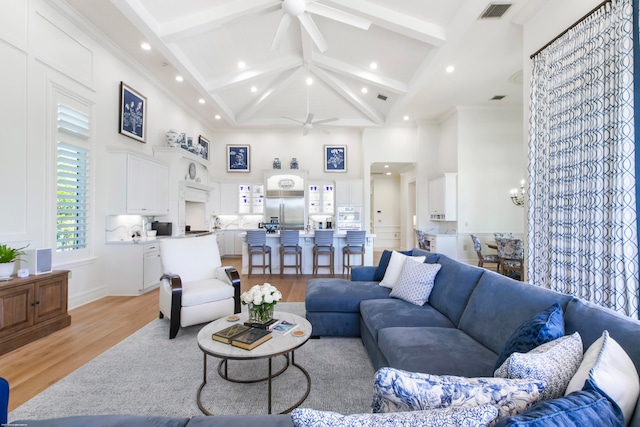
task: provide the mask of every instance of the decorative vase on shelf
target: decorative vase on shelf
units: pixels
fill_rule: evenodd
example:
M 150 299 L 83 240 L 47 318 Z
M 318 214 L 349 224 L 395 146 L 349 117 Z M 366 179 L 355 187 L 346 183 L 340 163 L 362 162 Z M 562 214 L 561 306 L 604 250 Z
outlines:
M 166 132 L 166 141 L 168 146 L 171 147 L 177 147 L 179 146 L 179 142 L 180 134 L 178 131 L 174 130 L 170 130 Z
M 255 323 L 265 323 L 272 319 L 274 311 L 275 304 L 266 304 L 260 305 L 248 304 L 249 321 Z
M 291 159 L 290 165 L 290 169 L 298 169 L 299 164 L 298 163 L 297 159 L 295 157 Z
M 279 158 L 274 158 L 273 163 L 273 169 L 281 169 L 281 160 L 280 162 Z

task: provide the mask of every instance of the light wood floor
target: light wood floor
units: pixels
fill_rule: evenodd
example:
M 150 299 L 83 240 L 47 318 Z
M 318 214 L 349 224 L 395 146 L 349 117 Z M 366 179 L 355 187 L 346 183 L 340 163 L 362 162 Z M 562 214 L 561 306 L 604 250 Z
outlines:
M 158 289 L 138 297 L 106 297 L 70 311 L 72 321 L 70 326 L 6 354 L 0 356 L 0 377 L 6 378 L 10 385 L 10 395 L 9 410 L 13 410 L 42 391 L 113 346 L 158 317 Z M 252 274 L 251 278 L 241 274 L 241 290 L 245 291 L 255 284 L 269 282 L 278 288 L 283 295 L 282 301 L 303 303 L 307 280 L 313 277 L 304 275 L 297 278 L 293 275 L 286 275 L 281 279 L 279 274 L 268 275 Z M 240 271 L 241 259 L 225 258 L 222 265 L 232 265 Z

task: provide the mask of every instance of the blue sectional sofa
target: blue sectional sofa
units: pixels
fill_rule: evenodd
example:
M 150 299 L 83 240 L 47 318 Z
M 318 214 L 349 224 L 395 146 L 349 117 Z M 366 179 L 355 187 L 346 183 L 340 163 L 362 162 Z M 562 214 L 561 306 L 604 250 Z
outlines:
M 585 350 L 603 335 L 604 329 L 624 349 L 635 366 L 634 381 L 640 370 L 640 322 L 582 300 L 514 280 L 487 270 L 455 261 L 445 256 L 424 251 L 416 248 L 404 254 L 425 257 L 424 263 L 440 264 L 427 304 L 420 306 L 390 296 L 391 290 L 380 285 L 390 253 L 384 254 L 380 266 L 353 267 L 350 280 L 334 278 L 313 279 L 308 282 L 305 305 L 307 319 L 313 324 L 313 334 L 320 337 L 327 336 L 361 337 L 375 369 L 388 367 L 411 372 L 464 377 L 492 377 L 500 354 L 514 331 L 528 319 L 556 304 L 562 309 L 565 335 L 579 332 Z M 166 419 L 166 424 L 160 416 L 147 424 L 142 416 L 125 419 L 114 417 L 87 417 L 29 422 L 15 421 L 33 427 L 101 425 L 108 426 L 184 425 L 193 426 L 229 426 L 259 424 L 263 426 L 294 426 L 289 415 L 269 415 L 271 416 L 197 417 L 190 419 Z M 636 400 L 634 415 L 629 415 L 631 427 L 640 427 L 640 411 Z M 597 418 L 577 425 L 602 425 L 602 419 Z M 550 408 L 560 408 L 565 402 L 555 406 L 552 400 L 548 400 Z
M 585 350 L 607 330 L 612 338 L 624 349 L 634 363 L 637 375 L 640 370 L 640 322 L 580 299 L 514 280 L 491 271 L 462 263 L 439 254 L 431 253 L 416 248 L 406 253 L 415 256 L 426 256 L 425 263 L 437 263 L 441 265 L 427 304 L 419 306 L 389 296 L 390 289 L 380 286 L 381 273 L 379 267 L 359 267 L 352 270 L 351 281 L 343 279 L 313 279 L 308 282 L 306 300 L 307 319 L 312 323 L 314 336 L 360 336 L 375 368 L 390 367 L 412 372 L 469 377 L 493 377 L 498 357 L 513 332 L 527 319 L 558 302 L 564 313 L 565 335 L 579 332 Z M 630 425 L 640 427 L 640 411 L 636 409 Z

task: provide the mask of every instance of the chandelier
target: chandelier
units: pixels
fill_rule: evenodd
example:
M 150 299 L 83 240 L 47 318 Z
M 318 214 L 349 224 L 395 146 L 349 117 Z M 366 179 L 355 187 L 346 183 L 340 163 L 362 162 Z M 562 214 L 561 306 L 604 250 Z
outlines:
M 525 202 L 525 180 L 521 180 L 520 185 L 520 189 L 513 188 L 510 192 L 511 196 L 510 195 L 511 200 L 516 206 L 523 207 Z

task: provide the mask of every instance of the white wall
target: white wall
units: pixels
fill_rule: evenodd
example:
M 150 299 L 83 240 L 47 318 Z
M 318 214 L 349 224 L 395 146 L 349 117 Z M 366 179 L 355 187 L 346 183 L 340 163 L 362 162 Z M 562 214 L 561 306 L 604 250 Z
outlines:
M 211 130 L 198 119 L 198 111 L 180 104 L 160 85 L 153 81 L 128 58 L 98 35 L 90 36 L 68 18 L 63 4 L 55 4 L 60 10 L 54 10 L 49 3 L 42 0 L 4 0 L 0 5 L 0 54 L 3 62 L 1 86 L 3 97 L 0 131 L 0 179 L 8 184 L 2 191 L 3 208 L 0 212 L 0 242 L 15 246 L 29 243 L 31 248 L 55 247 L 55 174 L 53 130 L 53 97 L 55 87 L 78 96 L 93 105 L 92 168 L 93 207 L 90 256 L 69 261 L 55 255 L 54 268 L 72 270 L 69 291 L 69 307 L 74 307 L 106 295 L 105 283 L 109 280 L 103 261 L 105 230 L 105 197 L 109 173 L 106 157 L 107 147 L 124 148 L 152 156 L 152 145 L 165 145 L 164 133 L 171 128 L 183 130 L 190 135 L 211 134 Z M 118 133 L 119 96 L 119 81 L 125 82 L 148 98 L 147 143 L 143 144 Z

